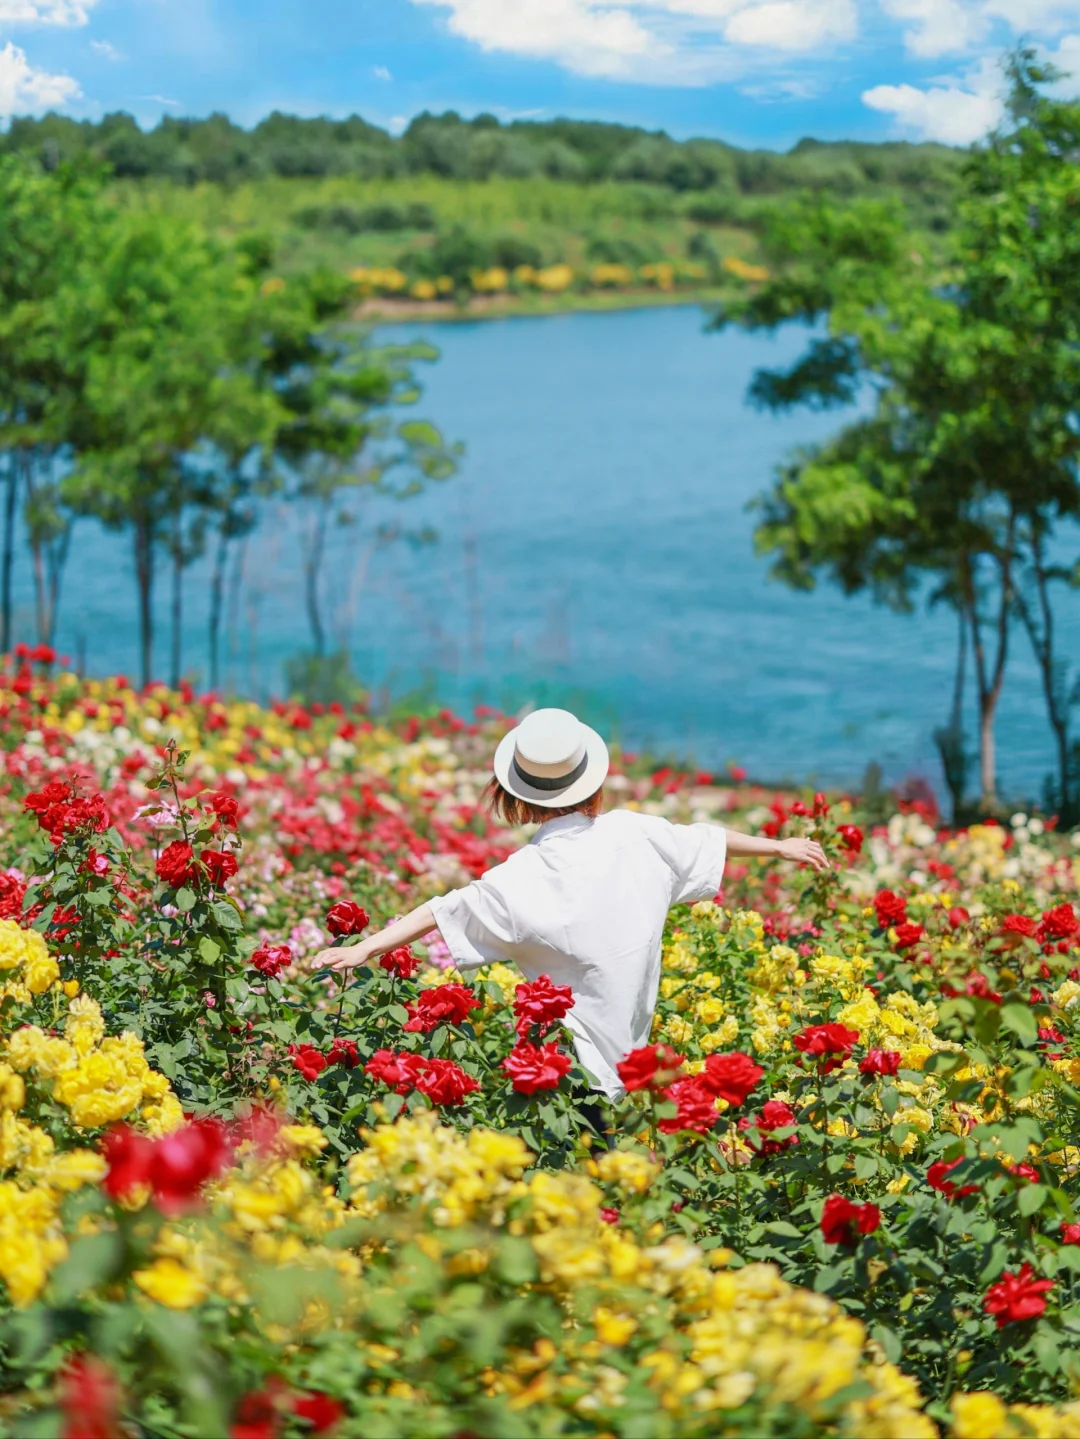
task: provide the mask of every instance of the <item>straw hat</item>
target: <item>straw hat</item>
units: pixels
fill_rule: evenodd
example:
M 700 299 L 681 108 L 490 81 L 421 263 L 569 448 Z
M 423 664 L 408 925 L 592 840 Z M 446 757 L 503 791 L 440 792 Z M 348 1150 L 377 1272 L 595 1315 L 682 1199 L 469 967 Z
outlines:
M 504 789 L 520 799 L 547 808 L 561 808 L 574 805 L 588 798 L 600 787 L 609 772 L 608 748 L 600 735 L 569 712 L 558 708 L 544 708 L 528 714 L 499 744 L 493 762 L 495 776 Z

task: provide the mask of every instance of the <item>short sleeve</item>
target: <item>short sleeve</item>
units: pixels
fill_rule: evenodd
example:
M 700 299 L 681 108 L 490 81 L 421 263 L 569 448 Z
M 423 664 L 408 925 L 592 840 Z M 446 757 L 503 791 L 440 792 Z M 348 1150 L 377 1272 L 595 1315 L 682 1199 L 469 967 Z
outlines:
M 456 967 L 463 971 L 511 957 L 515 935 L 513 920 L 498 883 L 498 866 L 487 875 L 464 887 L 428 901 L 435 921 Z
M 688 825 L 671 825 L 674 838 L 674 881 L 672 903 L 691 902 L 713 899 L 721 885 L 726 858 L 726 832 L 723 827 L 707 823 L 696 823 Z

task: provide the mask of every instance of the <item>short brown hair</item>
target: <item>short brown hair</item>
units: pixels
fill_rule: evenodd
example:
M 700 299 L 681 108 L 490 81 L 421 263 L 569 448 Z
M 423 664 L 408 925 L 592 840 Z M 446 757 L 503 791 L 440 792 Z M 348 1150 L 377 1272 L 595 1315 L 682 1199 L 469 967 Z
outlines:
M 494 775 L 489 781 L 483 793 L 483 800 L 490 812 L 499 817 L 511 828 L 533 823 L 541 823 L 556 817 L 579 813 L 594 819 L 602 810 L 604 794 L 602 785 L 590 796 L 574 805 L 563 807 L 550 807 L 538 805 L 518 797 L 504 788 Z

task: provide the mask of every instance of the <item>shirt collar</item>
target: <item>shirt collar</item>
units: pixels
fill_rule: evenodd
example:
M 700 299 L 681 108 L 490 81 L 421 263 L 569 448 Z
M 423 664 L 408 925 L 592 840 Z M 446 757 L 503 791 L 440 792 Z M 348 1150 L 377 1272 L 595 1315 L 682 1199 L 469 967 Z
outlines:
M 531 842 L 538 843 L 555 835 L 579 831 L 591 825 L 593 821 L 589 816 L 578 813 L 568 815 L 558 816 L 544 822 L 535 833 Z

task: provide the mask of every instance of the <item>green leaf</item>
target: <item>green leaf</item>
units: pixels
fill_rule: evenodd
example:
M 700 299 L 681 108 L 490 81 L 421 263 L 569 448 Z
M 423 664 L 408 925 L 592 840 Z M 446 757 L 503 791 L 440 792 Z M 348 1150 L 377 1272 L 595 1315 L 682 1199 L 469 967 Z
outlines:
M 103 1232 L 76 1240 L 67 1257 L 53 1272 L 51 1282 L 52 1291 L 57 1304 L 66 1305 L 79 1298 L 84 1298 L 113 1275 L 119 1267 L 123 1253 L 123 1245 L 119 1235 L 114 1232 Z
M 1019 1191 L 1017 1195 L 1017 1207 L 1020 1214 L 1025 1217 L 1032 1215 L 1042 1208 L 1048 1194 L 1047 1187 L 1040 1183 L 1027 1183 Z
M 783 1237 L 798 1239 L 803 1239 L 803 1233 L 788 1221 L 777 1220 L 764 1225 L 764 1229 L 768 1232 Z
M 178 910 L 182 913 L 187 913 L 191 911 L 197 902 L 197 897 L 194 891 L 185 886 L 180 889 L 176 894 L 175 903 Z
M 881 1104 L 882 1108 L 888 1117 L 892 1118 L 895 1114 L 899 1106 L 900 1096 L 897 1090 L 891 1086 L 882 1091 L 881 1098 Z
M 536 1256 L 531 1244 L 526 1239 L 508 1236 L 500 1241 L 496 1255 L 495 1268 L 504 1281 L 515 1286 L 530 1282 L 536 1278 L 537 1272 Z
M 199 941 L 199 953 L 208 964 L 214 964 L 221 956 L 221 947 L 210 936 L 204 935 Z
M 1012 1002 L 1001 1007 L 1001 1024 L 1011 1030 L 1025 1044 L 1034 1044 L 1038 1036 L 1036 1021 L 1028 1005 Z

